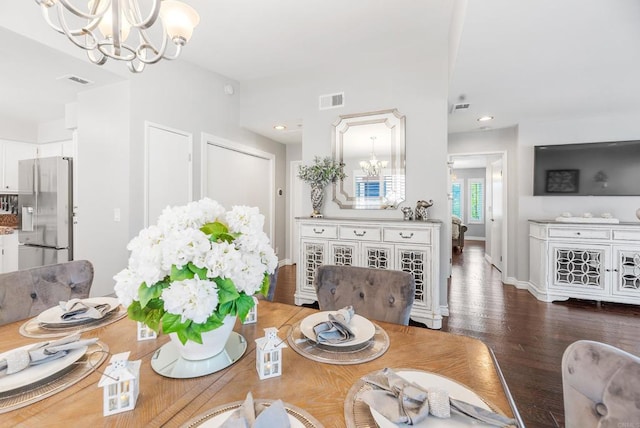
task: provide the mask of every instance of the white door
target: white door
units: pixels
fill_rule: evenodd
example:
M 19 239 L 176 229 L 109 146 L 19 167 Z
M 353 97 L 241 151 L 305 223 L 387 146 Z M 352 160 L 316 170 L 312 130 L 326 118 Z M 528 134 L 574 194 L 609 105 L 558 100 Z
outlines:
M 158 217 L 166 206 L 184 205 L 192 200 L 192 138 L 191 134 L 175 130 L 159 125 L 146 123 L 145 152 L 145 226 L 156 223 Z
M 204 172 L 206 178 L 204 188 L 204 195 L 219 202 L 228 210 L 234 205 L 243 205 L 257 207 L 265 217 L 264 230 L 273 244 L 275 242 L 273 234 L 274 224 L 273 211 L 275 195 L 274 189 L 275 183 L 275 156 L 243 145 L 216 139 L 208 139 L 206 146 L 206 161 Z
M 491 204 L 492 208 L 490 221 L 491 225 L 490 254 L 492 264 L 499 270 L 503 272 L 502 242 L 503 212 L 503 165 L 502 158 L 491 163 L 491 195 L 492 199 Z

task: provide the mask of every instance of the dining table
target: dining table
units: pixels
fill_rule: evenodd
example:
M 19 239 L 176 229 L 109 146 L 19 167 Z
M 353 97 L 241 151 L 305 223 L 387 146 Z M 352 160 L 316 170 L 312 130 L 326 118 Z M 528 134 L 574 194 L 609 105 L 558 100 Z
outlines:
M 82 334 L 83 338 L 96 337 L 107 345 L 111 354 L 130 352 L 129 360 L 141 360 L 139 383 L 140 392 L 134 410 L 103 417 L 103 392 L 98 383 L 108 361 L 80 381 L 55 394 L 21 408 L 0 414 L 0 426 L 34 427 L 80 426 L 89 427 L 179 427 L 208 410 L 229 403 L 244 400 L 250 391 L 255 399 L 280 399 L 307 412 L 325 427 L 345 427 L 345 401 L 352 386 L 364 375 L 387 367 L 397 369 L 408 368 L 425 371 L 449 378 L 473 391 L 500 413 L 519 420 L 519 416 L 494 355 L 484 343 L 474 338 L 418 327 L 373 321 L 388 334 L 389 346 L 385 352 L 373 360 L 355 364 L 328 364 L 307 358 L 289 347 L 282 349 L 282 375 L 261 380 L 256 370 L 256 339 L 263 337 L 265 328 L 277 327 L 279 337 L 285 340 L 290 329 L 306 317 L 316 313 L 316 309 L 261 300 L 258 306 L 257 323 L 248 324 L 236 323 L 234 330 L 246 339 L 247 348 L 243 356 L 231 366 L 212 374 L 193 378 L 179 379 L 162 376 L 152 369 L 151 360 L 158 349 L 169 341 L 168 335 L 160 335 L 154 340 L 137 340 L 136 321 L 125 318 Z M 34 342 L 38 339 L 25 337 L 18 331 L 24 320 L 0 326 L 0 353 Z

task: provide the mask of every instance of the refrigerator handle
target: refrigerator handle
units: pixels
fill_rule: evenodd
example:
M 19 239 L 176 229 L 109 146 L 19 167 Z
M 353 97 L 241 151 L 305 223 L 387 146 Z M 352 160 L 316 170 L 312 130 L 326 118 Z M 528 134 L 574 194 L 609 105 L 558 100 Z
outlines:
M 33 164 L 33 185 L 34 187 L 33 192 L 36 197 L 36 202 L 39 188 L 39 178 L 38 180 L 39 173 L 38 175 L 39 166 L 38 159 L 36 158 Z
M 34 230 L 33 225 L 34 224 L 33 219 L 33 211 L 34 213 L 33 207 L 29 206 L 23 206 L 22 209 L 22 222 L 21 227 L 22 231 L 32 231 Z

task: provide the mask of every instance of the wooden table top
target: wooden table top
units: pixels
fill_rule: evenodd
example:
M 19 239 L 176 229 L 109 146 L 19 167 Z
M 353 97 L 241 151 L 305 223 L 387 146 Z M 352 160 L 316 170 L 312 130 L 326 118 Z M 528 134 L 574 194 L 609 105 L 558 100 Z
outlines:
M 98 337 L 109 346 L 111 353 L 131 351 L 130 360 L 142 359 L 140 394 L 134 410 L 106 417 L 102 415 L 102 389 L 96 387 L 101 375 L 96 371 L 70 388 L 29 406 L 0 415 L 3 426 L 48 427 L 62 426 L 111 427 L 134 427 L 179 426 L 195 416 L 212 408 L 231 402 L 244 400 L 249 390 L 256 399 L 278 399 L 304 409 L 327 427 L 344 427 L 344 400 L 351 386 L 363 375 L 385 367 L 419 369 L 443 375 L 464 384 L 508 416 L 514 416 L 488 347 L 476 339 L 423 328 L 377 322 L 389 335 L 390 347 L 384 355 L 370 362 L 353 365 L 336 365 L 314 362 L 285 347 L 283 354 L 283 376 L 263 380 L 259 380 L 255 367 L 255 339 L 264 335 L 263 328 L 278 327 L 280 338 L 285 339 L 289 326 L 316 312 L 312 309 L 264 301 L 258 305 L 258 323 L 245 325 L 237 323 L 234 329 L 246 338 L 249 346 L 243 357 L 231 367 L 211 375 L 190 379 L 170 379 L 157 374 L 149 364 L 153 353 L 170 339 L 162 335 L 157 340 L 136 341 L 136 323 L 126 318 L 101 328 L 83 334 L 83 338 Z M 0 326 L 0 352 L 39 341 L 21 336 L 18 330 L 23 321 Z M 106 367 L 106 361 L 99 369 Z

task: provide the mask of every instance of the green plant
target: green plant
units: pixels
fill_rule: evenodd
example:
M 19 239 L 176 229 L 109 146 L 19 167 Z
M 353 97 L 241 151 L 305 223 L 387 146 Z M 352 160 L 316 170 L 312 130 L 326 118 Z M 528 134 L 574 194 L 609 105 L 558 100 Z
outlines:
M 298 177 L 312 186 L 325 187 L 328 183 L 337 181 L 346 178 L 346 175 L 343 170 L 344 166 L 344 163 L 339 163 L 328 157 L 321 158 L 316 156 L 312 165 L 300 165 L 298 172 Z

